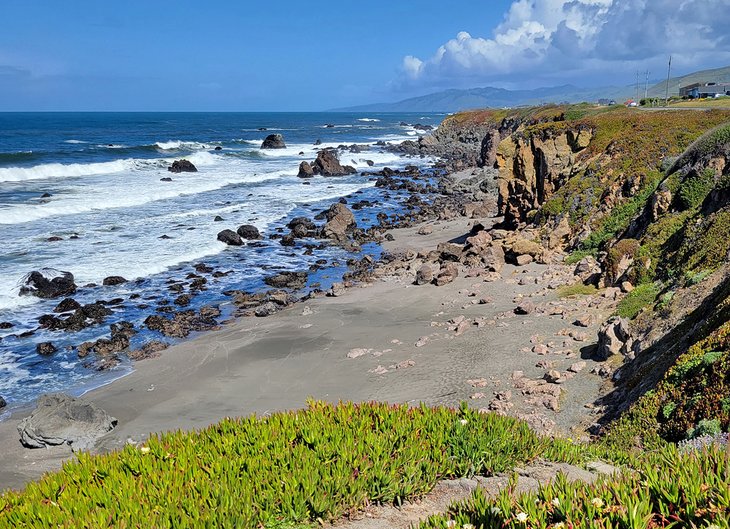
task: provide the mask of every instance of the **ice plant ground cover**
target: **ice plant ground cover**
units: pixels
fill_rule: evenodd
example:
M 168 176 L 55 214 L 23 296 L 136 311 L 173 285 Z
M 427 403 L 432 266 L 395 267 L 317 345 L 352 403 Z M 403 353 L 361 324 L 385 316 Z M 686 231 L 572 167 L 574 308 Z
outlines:
M 373 502 L 397 503 L 427 493 L 439 479 L 501 472 L 537 458 L 576 463 L 605 455 L 598 447 L 575 445 L 565 440 L 551 440 L 538 437 L 522 421 L 462 408 L 458 409 L 397 406 L 377 403 L 334 405 L 310 401 L 308 409 L 259 417 L 228 419 L 198 432 L 174 432 L 152 437 L 145 445 L 98 456 L 84 454 L 20 492 L 8 492 L 0 497 L 0 527 L 155 527 L 214 527 L 218 528 L 267 527 L 314 524 L 319 520 L 331 520 Z

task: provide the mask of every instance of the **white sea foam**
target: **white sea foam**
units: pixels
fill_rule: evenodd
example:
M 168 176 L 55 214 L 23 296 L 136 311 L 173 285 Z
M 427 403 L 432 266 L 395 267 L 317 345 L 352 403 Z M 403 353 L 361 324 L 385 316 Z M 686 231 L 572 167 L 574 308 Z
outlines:
M 130 169 L 134 166 L 134 160 L 130 159 L 125 159 L 108 162 L 81 164 L 62 164 L 58 163 L 44 164 L 28 167 L 16 167 L 0 168 L 0 182 L 19 182 L 33 180 L 40 180 L 53 178 L 78 177 L 116 173 Z
M 71 144 L 84 144 L 89 143 L 86 141 L 74 139 L 68 139 L 70 140 L 65 140 L 64 143 Z
M 162 150 L 202 150 L 214 148 L 208 144 L 192 141 L 171 140 L 173 141 L 160 142 L 156 142 L 155 145 L 158 148 Z
M 365 122 L 377 122 L 381 121 L 379 119 L 371 118 L 360 118 L 356 120 L 358 121 Z

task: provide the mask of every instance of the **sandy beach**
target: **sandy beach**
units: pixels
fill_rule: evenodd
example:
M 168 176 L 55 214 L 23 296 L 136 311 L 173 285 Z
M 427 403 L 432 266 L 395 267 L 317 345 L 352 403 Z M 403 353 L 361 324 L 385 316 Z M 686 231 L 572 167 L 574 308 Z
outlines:
M 151 432 L 201 428 L 228 416 L 263 414 L 306 406 L 306 399 L 402 402 L 452 406 L 466 400 L 471 406 L 523 417 L 540 432 L 581 436 L 593 421 L 591 406 L 599 394 L 604 379 L 590 372 L 593 362 L 587 353 L 596 336 L 596 328 L 581 329 L 571 324 L 578 316 L 607 309 L 601 297 L 558 300 L 554 282 L 571 282 L 572 266 L 531 264 L 521 267 L 506 264 L 500 277 L 460 277 L 444 286 L 412 284 L 416 273 L 387 274 L 371 283 L 348 288 L 342 296 L 313 299 L 266 318 L 242 318 L 165 351 L 159 358 L 140 361 L 132 374 L 84 396 L 119 420 L 117 427 L 97 443 L 97 451 L 113 450 L 127 443 L 141 443 Z M 5 451 L 0 463 L 0 487 L 18 488 L 74 456 L 68 446 L 27 450 L 18 441 L 17 424 L 24 414 L 19 413 L 0 424 L 0 441 Z M 454 220 L 432 222 L 433 233 L 419 236 L 417 227 L 393 230 L 394 240 L 385 244 L 386 251 L 415 254 L 432 250 L 440 243 L 466 235 L 474 221 L 460 216 Z M 514 308 L 527 298 L 536 306 L 533 314 L 515 315 Z M 564 373 L 559 385 L 543 383 L 543 377 L 550 369 Z

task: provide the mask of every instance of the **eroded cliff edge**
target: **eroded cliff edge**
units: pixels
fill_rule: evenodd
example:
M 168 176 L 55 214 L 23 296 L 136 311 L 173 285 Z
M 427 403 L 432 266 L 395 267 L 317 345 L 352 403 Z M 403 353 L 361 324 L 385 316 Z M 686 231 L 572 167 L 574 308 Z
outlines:
M 527 234 L 543 247 L 542 260 L 573 263 L 587 286 L 615 291 L 622 298 L 616 316 L 606 323 L 598 340 L 615 353 L 606 377 L 606 396 L 601 402 L 608 436 L 634 436 L 638 445 L 674 441 L 729 429 L 730 423 L 730 241 L 730 111 L 647 112 L 633 109 L 579 105 L 468 112 L 449 116 L 434 134 L 401 146 L 406 152 L 441 156 L 450 170 L 475 166 L 493 168 L 503 228 Z

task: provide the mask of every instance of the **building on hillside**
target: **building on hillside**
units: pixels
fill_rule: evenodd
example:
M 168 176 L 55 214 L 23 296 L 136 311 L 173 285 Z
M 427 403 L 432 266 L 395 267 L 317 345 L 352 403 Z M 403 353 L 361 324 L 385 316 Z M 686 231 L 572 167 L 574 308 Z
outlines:
M 602 99 L 598 99 L 598 105 L 604 106 L 608 106 L 615 105 L 616 101 L 612 99 L 600 98 Z
M 680 87 L 679 92 L 680 97 L 693 98 L 702 98 L 715 97 L 719 95 L 730 95 L 730 83 L 695 83 L 682 87 Z

